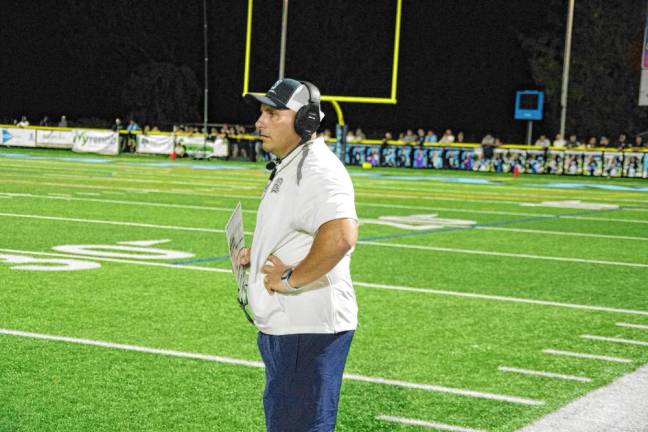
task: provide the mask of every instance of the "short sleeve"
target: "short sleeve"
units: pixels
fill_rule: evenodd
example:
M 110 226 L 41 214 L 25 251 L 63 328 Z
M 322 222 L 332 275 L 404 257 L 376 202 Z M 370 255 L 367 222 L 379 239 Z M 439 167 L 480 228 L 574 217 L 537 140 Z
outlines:
M 316 173 L 303 179 L 299 189 L 294 224 L 296 229 L 303 231 L 311 235 L 315 234 L 321 225 L 332 220 L 346 218 L 357 220 L 355 205 L 353 186 L 345 169 L 343 171 L 337 170 L 327 173 Z

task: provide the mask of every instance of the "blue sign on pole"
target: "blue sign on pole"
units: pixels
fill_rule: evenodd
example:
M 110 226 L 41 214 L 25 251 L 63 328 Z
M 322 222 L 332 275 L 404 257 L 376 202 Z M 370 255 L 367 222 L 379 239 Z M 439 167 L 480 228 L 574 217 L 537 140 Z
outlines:
M 544 96 L 544 92 L 535 90 L 523 90 L 516 92 L 515 113 L 515 119 L 520 120 L 542 120 L 543 116 Z

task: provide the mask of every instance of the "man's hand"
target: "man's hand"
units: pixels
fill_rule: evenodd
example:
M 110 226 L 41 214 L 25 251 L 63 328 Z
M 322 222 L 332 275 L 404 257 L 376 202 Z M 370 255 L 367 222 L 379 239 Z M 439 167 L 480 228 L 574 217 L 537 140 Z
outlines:
M 251 253 L 249 247 L 245 247 L 240 249 L 236 257 L 238 265 L 241 267 L 248 267 L 250 264 L 250 257 Z
M 282 274 L 289 268 L 280 259 L 273 255 L 269 255 L 268 260 L 271 264 L 267 264 L 260 270 L 264 275 L 264 285 L 269 294 L 271 295 L 275 292 L 284 293 L 288 292 L 281 279 Z

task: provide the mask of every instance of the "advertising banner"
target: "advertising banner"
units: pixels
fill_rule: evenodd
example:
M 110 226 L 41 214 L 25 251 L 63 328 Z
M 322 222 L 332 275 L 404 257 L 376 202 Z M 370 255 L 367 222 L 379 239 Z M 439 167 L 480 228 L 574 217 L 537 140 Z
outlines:
M 73 145 L 74 135 L 73 131 L 63 130 L 42 130 L 40 129 L 36 131 L 36 144 L 38 147 L 51 148 L 72 149 Z
M 0 145 L 11 147 L 36 147 L 36 131 L 32 129 L 16 128 L 2 128 L 0 135 Z
M 628 177 L 632 178 L 637 177 L 642 177 L 643 173 L 644 159 L 648 153 L 624 153 L 624 158 L 623 173 L 624 177 Z
M 187 155 L 191 157 L 205 158 L 218 157 L 226 157 L 228 154 L 228 150 L 227 146 L 221 138 L 217 138 L 215 142 L 210 141 L 206 141 L 204 136 L 175 136 L 176 144 L 184 147 Z
M 108 155 L 115 155 L 119 154 L 119 136 L 117 132 L 109 131 L 85 130 L 73 130 L 73 144 L 72 149 L 74 152 L 93 153 Z
M 586 176 L 601 176 L 603 172 L 603 154 L 600 152 L 585 152 L 584 156 L 582 174 Z
M 545 150 L 528 150 L 526 158 L 526 172 L 533 174 L 543 174 L 545 171 Z
M 584 152 L 582 151 L 569 150 L 564 152 L 563 173 L 567 175 L 581 175 L 583 172 L 583 164 Z
M 623 153 L 619 152 L 605 152 L 603 155 L 604 175 L 611 177 L 619 177 L 622 175 L 623 163 Z
M 149 135 L 139 134 L 137 137 L 137 143 L 136 152 L 144 154 L 155 154 L 168 155 L 172 152 L 174 145 L 174 137 L 171 135 Z

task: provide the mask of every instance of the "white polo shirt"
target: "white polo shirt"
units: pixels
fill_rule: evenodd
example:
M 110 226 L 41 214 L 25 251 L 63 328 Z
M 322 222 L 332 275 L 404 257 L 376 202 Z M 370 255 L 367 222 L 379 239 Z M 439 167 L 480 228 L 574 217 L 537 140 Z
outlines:
M 355 329 L 357 325 L 357 305 L 350 274 L 350 252 L 328 273 L 319 279 L 301 288 L 299 292 L 285 294 L 275 293 L 270 295 L 264 287 L 262 269 L 269 255 L 275 255 L 286 265 L 295 266 L 307 256 L 320 225 L 329 221 L 342 218 L 357 219 L 352 182 L 344 166 L 322 139 L 318 138 L 301 145 L 282 161 L 273 180 L 267 184 L 258 211 L 256 225 L 251 250 L 248 296 L 256 325 L 260 331 L 273 335 L 308 333 L 334 333 Z

